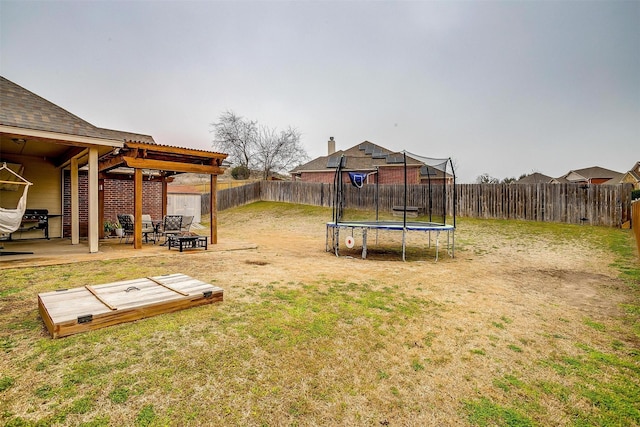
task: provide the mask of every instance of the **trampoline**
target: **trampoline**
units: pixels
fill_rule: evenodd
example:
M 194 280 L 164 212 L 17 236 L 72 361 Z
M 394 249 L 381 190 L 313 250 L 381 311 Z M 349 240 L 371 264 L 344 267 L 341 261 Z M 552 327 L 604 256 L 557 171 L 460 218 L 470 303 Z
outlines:
M 333 216 L 332 221 L 326 223 L 325 248 L 327 252 L 334 252 L 336 256 L 340 256 L 340 229 L 347 231 L 345 244 L 350 250 L 355 244 L 355 232 L 360 231 L 362 238 L 362 260 L 367 258 L 367 238 L 370 230 L 375 230 L 377 239 L 379 230 L 402 232 L 402 260 L 406 262 L 407 235 L 410 231 L 428 233 L 430 248 L 432 235 L 435 235 L 435 260 L 438 260 L 441 247 L 440 238 L 442 233 L 446 233 L 446 248 L 451 257 L 455 257 L 455 226 L 456 216 L 455 193 L 455 176 L 451 159 L 435 159 L 423 157 L 404 151 L 400 153 L 387 154 L 404 170 L 403 189 L 396 204 L 391 203 L 390 211 L 395 215 L 402 216 L 402 220 L 380 219 L 380 209 L 378 173 L 369 171 L 349 170 L 347 158 L 343 155 L 334 161 L 335 166 Z M 375 175 L 375 218 L 371 220 L 351 220 L 345 217 L 345 192 L 348 188 L 349 182 L 358 191 L 363 188 L 364 178 L 369 175 Z M 419 167 L 426 175 L 426 183 L 407 183 L 407 165 L 414 168 Z M 438 185 L 431 182 L 436 170 L 444 177 L 439 188 L 442 198 L 433 199 L 433 190 Z M 448 196 L 446 180 L 448 176 L 452 177 L 452 215 L 447 216 Z M 412 216 L 429 219 L 427 221 L 419 220 L 408 220 L 406 216 Z M 423 197 L 416 198 L 411 195 L 419 192 Z M 447 172 L 449 165 L 451 173 Z M 452 223 L 447 223 L 448 217 Z

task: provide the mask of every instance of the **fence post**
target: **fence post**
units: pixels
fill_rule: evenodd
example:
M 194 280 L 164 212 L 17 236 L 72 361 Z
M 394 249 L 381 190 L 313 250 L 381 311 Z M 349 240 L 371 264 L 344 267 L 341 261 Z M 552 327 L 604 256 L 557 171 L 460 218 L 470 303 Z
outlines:
M 631 224 L 635 237 L 638 253 L 639 258 L 640 256 L 640 198 L 631 202 L 631 209 L 632 213 Z

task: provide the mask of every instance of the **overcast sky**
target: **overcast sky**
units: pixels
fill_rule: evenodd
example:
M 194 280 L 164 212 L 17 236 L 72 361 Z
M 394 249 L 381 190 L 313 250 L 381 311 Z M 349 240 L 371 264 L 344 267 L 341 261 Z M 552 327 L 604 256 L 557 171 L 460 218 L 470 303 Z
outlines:
M 338 149 L 346 149 L 367 140 L 392 150 L 406 150 L 429 157 L 452 157 L 460 182 L 473 182 L 483 172 L 500 179 L 536 171 L 556 178 L 573 169 L 600 166 L 625 173 L 640 159 L 640 1 L 417 1 L 411 2 L 321 1 L 317 2 L 117 1 L 0 1 L 0 69 L 3 76 L 97 126 L 152 135 L 157 143 L 212 150 L 211 125 L 226 109 L 270 127 L 296 126 L 302 133 L 302 141 L 311 158 L 327 155 L 327 139 L 334 135 Z

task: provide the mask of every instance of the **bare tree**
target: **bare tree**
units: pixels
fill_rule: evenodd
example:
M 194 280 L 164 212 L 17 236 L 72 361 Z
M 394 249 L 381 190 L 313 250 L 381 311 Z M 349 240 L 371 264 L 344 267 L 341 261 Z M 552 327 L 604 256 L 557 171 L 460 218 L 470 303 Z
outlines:
M 257 122 L 248 120 L 242 117 L 237 115 L 232 111 L 227 111 L 221 114 L 217 123 L 212 123 L 213 131 L 215 137 L 213 144 L 216 150 L 229 154 L 229 160 L 239 165 L 249 168 L 253 167 L 252 160 L 257 147 L 258 131 Z
M 273 173 L 282 172 L 287 172 L 304 161 L 308 160 L 308 156 L 304 148 L 301 143 L 301 134 L 296 128 L 290 127 L 283 131 L 278 131 L 274 128 L 270 128 L 263 126 L 260 130 L 257 142 L 256 162 L 261 168 L 263 179 L 268 179 Z
M 484 173 L 476 178 L 476 183 L 481 184 L 495 184 L 500 183 L 498 179 L 491 176 L 487 173 Z
M 272 174 L 280 172 L 287 172 L 299 164 L 308 160 L 308 156 L 301 142 L 301 134 L 296 128 L 290 127 L 283 131 L 265 126 L 258 126 L 257 121 L 251 121 L 237 115 L 231 111 L 227 111 L 219 117 L 219 122 L 212 124 L 215 137 L 213 143 L 216 150 L 228 153 L 230 161 L 251 169 L 260 171 L 264 179 L 269 178 Z

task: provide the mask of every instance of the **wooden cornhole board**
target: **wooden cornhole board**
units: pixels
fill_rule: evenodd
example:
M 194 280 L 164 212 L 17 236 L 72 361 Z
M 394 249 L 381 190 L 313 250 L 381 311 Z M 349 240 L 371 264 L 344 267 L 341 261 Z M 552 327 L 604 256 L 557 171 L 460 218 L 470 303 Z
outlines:
M 179 273 L 175 274 L 115 282 L 93 286 L 88 285 L 83 287 L 42 293 L 38 295 L 38 309 L 51 337 L 56 338 L 166 313 L 215 302 L 223 301 L 223 289 Z

